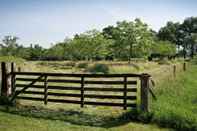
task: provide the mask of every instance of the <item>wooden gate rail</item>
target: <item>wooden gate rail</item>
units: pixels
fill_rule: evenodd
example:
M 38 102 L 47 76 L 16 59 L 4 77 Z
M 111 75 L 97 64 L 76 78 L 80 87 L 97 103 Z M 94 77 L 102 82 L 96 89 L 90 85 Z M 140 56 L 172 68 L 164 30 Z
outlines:
M 67 73 L 53 73 L 37 72 L 14 72 L 11 74 L 20 75 L 25 75 L 29 76 L 27 75 L 34 76 L 38 76 L 42 75 L 51 76 L 57 76 L 61 77 L 59 76 L 70 77 L 81 77 L 83 76 L 87 78 L 107 78 L 111 77 L 109 78 L 120 77 L 141 77 L 141 74 L 129 74 L 131 73 L 127 74 L 79 74 L 69 73 L 71 74 Z

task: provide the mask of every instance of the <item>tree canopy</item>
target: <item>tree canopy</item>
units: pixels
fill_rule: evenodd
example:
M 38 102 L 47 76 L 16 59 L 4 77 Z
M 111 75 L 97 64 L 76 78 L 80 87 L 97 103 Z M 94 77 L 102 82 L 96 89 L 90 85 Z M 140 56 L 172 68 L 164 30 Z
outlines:
M 152 53 L 168 56 L 177 54 L 177 49 L 179 49 L 178 51 L 186 53 L 189 52 L 190 56 L 193 57 L 197 41 L 197 17 L 190 17 L 185 19 L 183 23 L 175 23 L 170 21 L 163 27 L 157 32 L 152 29 L 145 23 L 138 18 L 133 21 L 120 21 L 115 24 L 117 25 L 110 25 L 102 29 L 102 31 L 96 30 L 95 29 L 84 32 L 85 33 L 76 34 L 72 39 L 68 38 L 61 42 L 55 44 L 48 49 L 43 48 L 38 44 L 31 44 L 29 48 L 18 44 L 18 37 L 12 36 L 5 36 L 0 43 L 0 55 L 5 56 L 16 56 L 31 60 L 131 60 L 131 58 L 148 58 Z

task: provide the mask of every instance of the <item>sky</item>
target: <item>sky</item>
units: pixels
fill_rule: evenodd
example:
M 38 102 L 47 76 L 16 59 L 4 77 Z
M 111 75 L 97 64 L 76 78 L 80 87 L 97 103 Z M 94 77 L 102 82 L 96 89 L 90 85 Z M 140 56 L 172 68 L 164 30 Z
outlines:
M 2 40 L 4 36 L 10 35 L 20 37 L 18 43 L 28 47 L 31 44 L 38 44 L 44 47 L 48 48 L 52 44 L 63 41 L 67 37 L 72 38 L 74 34 L 78 33 L 82 33 L 88 30 L 94 29 L 101 30 L 105 27 L 109 25 L 115 25 L 117 21 L 121 21 L 126 20 L 131 21 L 135 19 L 135 18 L 139 18 L 146 23 L 153 29 L 157 31 L 163 26 L 165 26 L 167 21 L 182 22 L 187 17 L 193 16 L 197 16 L 197 0 L 0 0 L 0 40 Z

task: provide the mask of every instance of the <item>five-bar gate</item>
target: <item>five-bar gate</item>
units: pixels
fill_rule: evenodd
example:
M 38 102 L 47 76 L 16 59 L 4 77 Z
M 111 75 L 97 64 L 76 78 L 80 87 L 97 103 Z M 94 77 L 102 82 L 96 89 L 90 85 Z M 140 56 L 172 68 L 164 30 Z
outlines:
M 45 105 L 49 102 L 65 103 L 69 103 L 78 104 L 82 107 L 86 105 L 116 106 L 123 107 L 123 109 L 127 109 L 128 107 L 132 107 L 136 108 L 138 104 L 136 104 L 140 101 L 139 107 L 144 111 L 148 111 L 148 90 L 149 74 L 79 74 L 57 73 L 35 72 L 20 72 L 14 71 L 14 65 L 12 62 L 11 67 L 11 73 L 6 73 L 6 69 L 2 74 L 2 80 L 3 78 L 2 87 L 3 91 L 5 92 L 8 87 L 7 80 L 10 77 L 11 85 L 10 87 L 12 91 L 10 95 L 10 101 L 14 102 L 17 99 L 30 100 L 39 101 L 43 101 Z M 6 64 L 7 63 L 2 63 L 2 69 L 6 68 Z M 5 95 L 6 93 L 1 93 Z

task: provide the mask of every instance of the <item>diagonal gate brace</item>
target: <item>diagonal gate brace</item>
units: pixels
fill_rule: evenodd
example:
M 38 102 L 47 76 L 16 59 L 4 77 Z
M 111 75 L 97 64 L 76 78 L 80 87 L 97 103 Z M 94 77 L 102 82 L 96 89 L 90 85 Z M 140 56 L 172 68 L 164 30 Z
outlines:
M 37 78 L 38 79 L 33 80 L 30 84 L 26 86 L 21 90 L 15 93 L 13 97 L 11 98 L 11 102 L 13 102 L 13 101 L 19 94 L 23 92 L 34 84 L 38 81 L 41 80 L 44 75 L 42 73 L 42 75 Z

